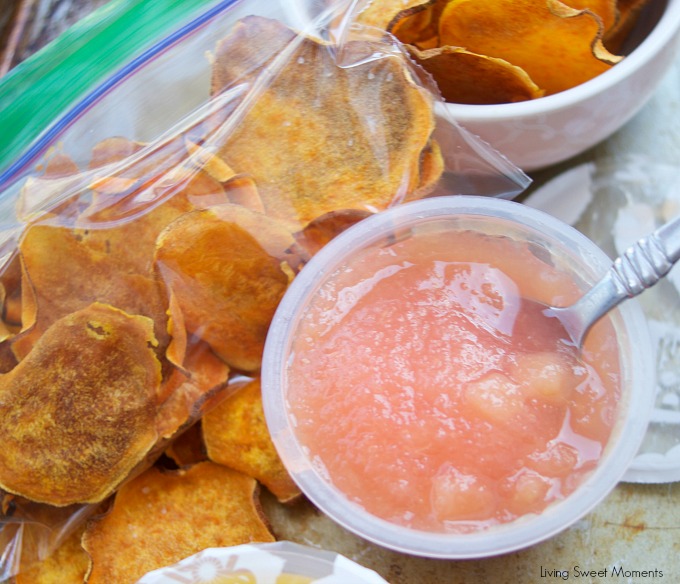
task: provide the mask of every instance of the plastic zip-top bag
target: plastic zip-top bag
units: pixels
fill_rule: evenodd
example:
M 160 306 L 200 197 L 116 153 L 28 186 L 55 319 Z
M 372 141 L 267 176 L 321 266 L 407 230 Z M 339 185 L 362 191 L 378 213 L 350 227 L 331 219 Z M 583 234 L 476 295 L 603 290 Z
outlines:
M 435 114 L 438 89 L 391 35 L 353 22 L 363 4 L 344 2 L 227 0 L 185 4 L 184 15 L 176 2 L 164 20 L 138 19 L 143 2 L 115 3 L 91 21 L 102 34 L 94 45 L 87 27 L 71 32 L 72 59 L 98 62 L 61 101 L 48 103 L 32 84 L 58 83 L 59 40 L 0 85 L 0 100 L 19 100 L 4 116 L 15 125 L 22 107 L 51 108 L 51 120 L 40 114 L 17 140 L 3 142 L 0 207 L 2 248 L 0 351 L 0 580 L 35 581 L 35 571 L 72 569 L 72 581 L 133 582 L 146 573 L 204 549 L 273 539 L 256 499 L 261 485 L 284 503 L 300 494 L 273 451 L 261 413 L 259 369 L 269 322 L 285 290 L 312 255 L 338 233 L 373 213 L 422 197 L 469 194 L 514 198 L 529 182 L 520 170 L 451 120 Z M 102 40 L 113 33 L 125 59 L 112 58 Z M 32 73 L 49 70 L 42 82 Z

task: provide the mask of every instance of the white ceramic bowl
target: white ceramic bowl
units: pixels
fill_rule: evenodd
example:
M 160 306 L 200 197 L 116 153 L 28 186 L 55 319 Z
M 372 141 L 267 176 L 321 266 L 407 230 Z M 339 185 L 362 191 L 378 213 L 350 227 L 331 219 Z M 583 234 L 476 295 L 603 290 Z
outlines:
M 351 272 L 353 259 L 363 250 L 381 248 L 398 234 L 418 235 L 419 230 L 446 225 L 441 232 L 472 229 L 478 232 L 530 242 L 534 253 L 570 276 L 583 288 L 590 286 L 610 267 L 612 261 L 595 244 L 570 226 L 546 214 L 515 202 L 481 197 L 458 196 L 433 198 L 399 206 L 360 222 L 335 238 L 310 261 L 291 284 L 278 309 L 268 333 L 262 371 L 263 405 L 271 435 L 285 465 L 308 498 L 331 518 L 351 531 L 375 543 L 401 552 L 428 557 L 459 559 L 484 557 L 505 553 L 530 546 L 562 531 L 592 509 L 616 486 L 637 451 L 645 433 L 653 402 L 653 360 L 650 345 L 640 340 L 648 329 L 640 308 L 633 299 L 616 309 L 610 314 L 620 352 L 621 374 L 621 396 L 618 406 L 618 417 L 606 447 L 596 467 L 571 494 L 537 514 L 525 515 L 511 522 L 468 533 L 425 531 L 396 524 L 377 517 L 344 495 L 329 479 L 326 471 L 297 436 L 297 424 L 288 390 L 289 367 L 295 358 L 293 344 L 310 303 L 329 292 L 324 285 L 338 271 Z M 357 342 L 356 352 L 363 351 Z
M 645 22 L 658 22 L 633 51 L 619 63 L 601 75 L 585 83 L 560 93 L 530 101 L 509 104 L 485 105 L 438 104 L 440 114 L 456 120 L 464 127 L 487 142 L 525 171 L 533 171 L 568 159 L 581 153 L 609 136 L 624 125 L 651 97 L 675 58 L 680 44 L 680 0 L 652 0 L 645 13 Z

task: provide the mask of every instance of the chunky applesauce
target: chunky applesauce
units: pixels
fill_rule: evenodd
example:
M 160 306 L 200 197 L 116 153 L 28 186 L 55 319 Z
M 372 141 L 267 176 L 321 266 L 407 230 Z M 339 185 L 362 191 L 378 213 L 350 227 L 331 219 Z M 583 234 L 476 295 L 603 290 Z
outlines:
M 528 243 L 466 231 L 441 233 L 434 231 L 363 251 L 329 277 L 306 309 L 295 332 L 288 369 L 288 397 L 297 435 L 318 470 L 351 499 L 376 516 L 401 525 L 431 531 L 472 531 L 543 511 L 548 505 L 569 495 L 599 461 L 615 421 L 619 391 L 618 353 L 607 321 L 593 329 L 582 352 L 570 345 L 554 320 L 543 317 L 536 302 L 564 304 L 580 295 L 576 284 Z

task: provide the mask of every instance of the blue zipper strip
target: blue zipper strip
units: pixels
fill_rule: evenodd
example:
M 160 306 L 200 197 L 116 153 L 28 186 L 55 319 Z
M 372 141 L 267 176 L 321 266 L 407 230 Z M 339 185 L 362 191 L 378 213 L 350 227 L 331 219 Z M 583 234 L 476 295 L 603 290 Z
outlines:
M 122 67 L 115 73 L 89 93 L 63 115 L 14 162 L 4 171 L 0 175 L 0 191 L 4 190 L 20 177 L 23 170 L 48 148 L 59 135 L 63 132 L 88 109 L 111 90 L 152 59 L 204 25 L 241 0 L 223 0 L 190 22 L 170 34 Z

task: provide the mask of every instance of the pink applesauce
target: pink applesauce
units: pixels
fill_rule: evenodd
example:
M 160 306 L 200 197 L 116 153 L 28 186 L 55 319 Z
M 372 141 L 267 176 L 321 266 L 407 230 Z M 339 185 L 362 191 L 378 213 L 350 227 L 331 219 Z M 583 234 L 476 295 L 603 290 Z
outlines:
M 527 299 L 565 305 L 580 294 L 572 279 L 543 261 L 526 243 L 465 231 L 440 233 L 429 231 L 384 247 L 365 250 L 331 276 L 314 297 L 300 321 L 294 337 L 288 372 L 288 398 L 298 437 L 314 463 L 337 488 L 372 514 L 397 524 L 430 531 L 470 531 L 538 512 L 573 491 L 599 460 L 614 424 L 619 390 L 618 354 L 607 321 L 593 329 L 581 354 L 564 342 L 553 321 L 547 322 Z

